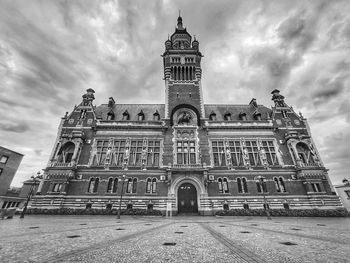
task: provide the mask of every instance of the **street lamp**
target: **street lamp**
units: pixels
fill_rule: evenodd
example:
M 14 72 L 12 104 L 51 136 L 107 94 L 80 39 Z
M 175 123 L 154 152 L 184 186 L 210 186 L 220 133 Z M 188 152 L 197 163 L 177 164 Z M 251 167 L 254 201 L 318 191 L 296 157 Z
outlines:
M 32 181 L 33 179 L 33 184 L 31 186 L 29 193 L 28 193 L 26 201 L 20 216 L 21 219 L 23 219 L 26 211 L 27 209 L 28 204 L 31 198 L 34 193 L 35 185 L 36 187 L 37 178 L 41 177 L 40 172 L 37 172 L 37 176 L 35 178 L 34 174 L 33 176 L 31 176 Z
M 266 178 L 262 176 L 256 176 L 258 177 L 255 177 L 256 182 L 259 183 L 260 187 L 261 191 L 262 190 L 264 202 L 264 208 L 266 212 L 267 218 L 269 220 L 271 220 L 271 218 L 268 205 L 267 202 L 265 194 L 264 184 L 264 180 Z
M 117 217 L 117 219 L 120 219 L 121 209 L 122 198 L 123 192 L 124 184 L 126 181 L 126 176 L 124 173 L 122 177 L 123 178 L 122 181 L 122 185 L 120 197 L 119 207 Z

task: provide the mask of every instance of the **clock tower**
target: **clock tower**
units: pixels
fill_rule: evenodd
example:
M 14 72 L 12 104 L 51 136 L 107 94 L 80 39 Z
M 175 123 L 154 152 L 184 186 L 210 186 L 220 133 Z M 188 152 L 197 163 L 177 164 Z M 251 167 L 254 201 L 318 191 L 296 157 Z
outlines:
M 165 105 L 165 118 L 170 120 L 171 125 L 174 125 L 173 114 L 179 109 L 186 108 L 195 113 L 199 126 L 201 118 L 202 120 L 205 116 L 201 84 L 201 58 L 203 57 L 199 50 L 199 42 L 194 38 L 192 41 L 192 37 L 183 26 L 182 19 L 180 15 L 177 20 L 177 26 L 174 32 L 169 39 L 165 41 L 165 51 L 163 55 L 164 73 L 166 98 Z

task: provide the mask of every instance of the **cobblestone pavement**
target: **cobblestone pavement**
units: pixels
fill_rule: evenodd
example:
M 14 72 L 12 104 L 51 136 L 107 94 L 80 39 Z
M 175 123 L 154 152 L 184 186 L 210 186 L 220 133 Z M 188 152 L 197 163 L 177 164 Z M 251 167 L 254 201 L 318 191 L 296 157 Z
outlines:
M 263 217 L 175 217 L 171 218 L 151 217 L 131 217 L 123 216 L 119 221 L 113 216 L 38 216 L 30 215 L 22 219 L 0 220 L 0 262 L 96 262 L 100 263 L 109 262 L 246 262 L 341 262 L 350 262 L 350 218 L 273 218 L 269 220 Z

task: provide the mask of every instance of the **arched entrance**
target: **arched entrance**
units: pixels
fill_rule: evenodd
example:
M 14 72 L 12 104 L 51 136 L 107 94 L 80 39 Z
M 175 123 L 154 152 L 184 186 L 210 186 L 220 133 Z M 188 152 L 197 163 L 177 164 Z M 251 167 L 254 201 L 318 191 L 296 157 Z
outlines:
M 197 191 L 194 185 L 190 183 L 184 183 L 179 186 L 178 191 L 178 212 L 179 214 L 184 213 L 196 213 L 198 212 Z

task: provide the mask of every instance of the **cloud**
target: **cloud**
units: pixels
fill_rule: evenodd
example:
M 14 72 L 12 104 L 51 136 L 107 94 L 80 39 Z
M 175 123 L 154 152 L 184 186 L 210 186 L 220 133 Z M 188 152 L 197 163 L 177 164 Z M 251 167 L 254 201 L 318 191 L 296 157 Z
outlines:
M 34 1 L 29 2 L 13 1 L 3 2 L 0 11 L 0 113 L 2 120 L 0 127 L 0 141 L 6 142 L 6 146 L 25 154 L 18 176 L 17 181 L 46 166 L 54 142 L 60 118 L 81 101 L 81 97 L 87 88 L 92 88 L 96 91 L 94 104 L 107 103 L 108 97 L 113 96 L 118 103 L 164 103 L 163 65 L 161 55 L 164 51 L 164 42 L 169 34 L 173 34 L 177 16 L 177 9 L 181 9 L 184 25 L 190 34 L 195 35 L 200 43 L 200 49 L 204 56 L 202 60 L 204 98 L 206 103 L 220 103 L 247 104 L 253 96 L 260 104 L 271 105 L 270 91 L 277 87 L 286 98 L 286 102 L 309 119 L 316 143 L 321 147 L 325 162 L 338 174 L 344 172 L 345 163 L 339 162 L 330 143 L 324 141 L 325 134 L 339 138 L 335 143 L 346 142 L 346 136 L 334 135 L 340 131 L 344 132 L 350 120 L 349 84 L 350 54 L 350 20 L 348 16 L 350 9 L 350 1 L 234 1 L 230 0 L 216 1 L 163 1 L 159 0 L 153 1 Z M 22 136 L 13 136 L 15 131 Z
M 23 133 L 29 131 L 30 129 L 29 125 L 26 123 L 0 123 L 0 130 L 7 131 L 5 132 L 18 133 Z

